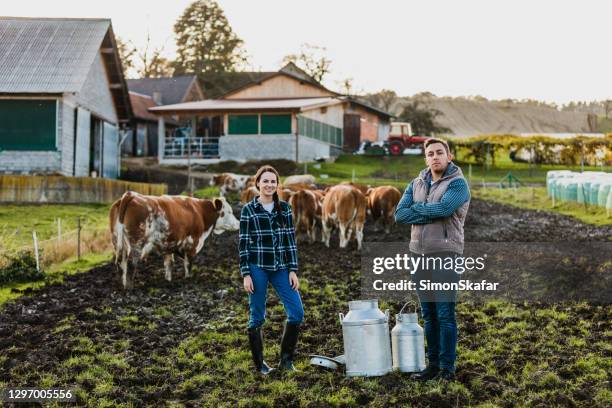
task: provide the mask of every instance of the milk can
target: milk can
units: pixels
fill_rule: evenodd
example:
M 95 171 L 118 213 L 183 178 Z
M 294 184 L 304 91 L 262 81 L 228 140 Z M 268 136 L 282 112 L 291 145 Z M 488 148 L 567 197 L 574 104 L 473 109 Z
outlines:
M 402 372 L 419 372 L 425 370 L 424 330 L 418 323 L 418 315 L 415 308 L 414 313 L 402 313 L 405 307 L 412 302 L 407 302 L 396 316 L 396 324 L 392 331 L 392 345 L 393 369 L 398 369 Z
M 346 376 L 381 376 L 391 371 L 391 355 L 389 331 L 389 309 L 383 313 L 378 307 L 378 300 L 371 300 L 349 301 L 349 311 L 345 317 L 343 313 L 339 313 L 343 333 L 344 351 L 346 362 Z

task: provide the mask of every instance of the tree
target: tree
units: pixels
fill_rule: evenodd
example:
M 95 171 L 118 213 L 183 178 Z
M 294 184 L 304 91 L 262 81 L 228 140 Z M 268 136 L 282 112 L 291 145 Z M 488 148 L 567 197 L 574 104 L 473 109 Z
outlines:
M 340 89 L 345 95 L 350 96 L 353 90 L 354 84 L 353 86 L 354 79 L 351 77 L 349 77 L 337 82 L 340 88 Z
M 326 48 L 305 43 L 301 45 L 299 54 L 292 54 L 288 55 L 283 58 L 283 65 L 292 62 L 301 67 L 306 72 L 316 81 L 320 83 L 323 79 L 330 71 L 331 60 L 330 60 L 325 56 Z
M 411 123 L 411 126 L 414 133 L 418 135 L 430 135 L 442 133 L 452 133 L 451 129 L 441 126 L 436 123 L 436 118 L 443 113 L 435 108 L 431 108 L 424 105 L 418 99 L 405 104 L 398 118 L 402 121 Z
M 247 60 L 242 48 L 243 42 L 233 31 L 220 6 L 213 0 L 198 0 L 189 5 L 174 26 L 177 48 L 177 57 L 174 65 L 176 74 L 194 73 L 198 75 L 228 71 L 234 71 L 237 66 Z
M 367 95 L 366 98 L 369 103 L 378 108 L 387 112 L 391 112 L 393 106 L 397 100 L 397 94 L 392 90 L 387 89 L 383 89 L 376 93 Z
M 147 41 L 143 51 L 137 54 L 139 61 L 137 69 L 138 76 L 141 78 L 155 78 L 172 76 L 172 70 L 173 72 L 172 63 L 168 59 L 162 56 L 163 51 L 163 47 L 155 47 L 150 50 L 151 46 L 150 34 L 147 32 Z
M 612 100 L 605 100 L 603 103 L 604 111 L 606 120 L 608 118 L 610 113 L 612 112 Z
M 128 71 L 134 68 L 134 58 L 137 52 L 136 48 L 134 46 L 131 42 L 126 42 L 120 37 L 116 35 L 116 40 L 117 48 L 123 71 L 124 76 L 127 76 Z

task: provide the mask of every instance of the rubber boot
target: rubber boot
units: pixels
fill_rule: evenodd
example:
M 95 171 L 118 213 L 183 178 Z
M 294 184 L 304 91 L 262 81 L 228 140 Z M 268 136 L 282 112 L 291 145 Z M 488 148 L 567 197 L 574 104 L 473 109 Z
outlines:
M 298 338 L 300 330 L 300 324 L 293 324 L 286 322 L 285 323 L 283 334 L 281 342 L 280 360 L 279 367 L 280 370 L 297 371 L 293 364 L 294 357 Z
M 256 368 L 258 372 L 264 375 L 270 374 L 274 369 L 269 367 L 264 360 L 263 347 L 263 335 L 261 327 L 256 328 L 249 328 L 248 331 L 249 344 L 251 349 L 252 357 Z
M 437 376 L 440 370 L 438 366 L 436 365 L 428 365 L 425 370 L 421 372 L 414 375 L 413 376 L 414 379 L 418 381 L 427 381 L 431 380 Z

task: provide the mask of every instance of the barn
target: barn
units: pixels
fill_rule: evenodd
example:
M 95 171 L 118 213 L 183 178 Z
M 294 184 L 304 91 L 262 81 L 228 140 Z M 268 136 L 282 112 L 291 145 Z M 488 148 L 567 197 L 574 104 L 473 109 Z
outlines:
M 94 176 L 117 179 L 120 167 L 119 147 L 122 130 L 130 123 L 132 112 L 127 86 L 123 75 L 110 19 L 30 18 L 0 17 L 0 172 L 15 174 L 59 174 L 69 176 Z
M 255 79 L 224 94 L 217 99 L 212 99 L 153 107 L 148 110 L 159 118 L 159 144 L 164 148 L 159 150 L 159 161 L 163 164 L 184 164 L 187 157 L 194 163 L 207 163 L 226 160 L 242 161 L 268 159 L 285 159 L 309 162 L 318 157 L 332 157 L 343 151 L 355 151 L 362 141 L 384 139 L 388 134 L 391 115 L 352 98 L 329 90 L 316 81 L 293 63 L 289 63 L 278 71 L 259 75 Z M 189 127 L 189 137 L 166 137 L 165 120 L 178 117 L 182 123 Z M 203 118 L 219 123 L 217 132 L 205 132 L 201 125 Z
M 150 78 L 126 79 L 134 115 L 130 133 L 122 145 L 122 155 L 127 156 L 158 156 L 158 124 L 157 117 L 147 110 L 149 108 L 165 104 L 166 105 L 196 101 L 204 99 L 204 95 L 196 75 L 185 75 L 185 76 Z M 177 123 L 170 118 L 165 122 L 167 135 L 171 135 L 173 130 L 177 127 Z

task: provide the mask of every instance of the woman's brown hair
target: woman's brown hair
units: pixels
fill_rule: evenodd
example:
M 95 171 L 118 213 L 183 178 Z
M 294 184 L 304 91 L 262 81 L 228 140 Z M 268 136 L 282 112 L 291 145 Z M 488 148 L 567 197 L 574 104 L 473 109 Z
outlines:
M 270 172 L 275 174 L 277 182 L 277 190 L 280 183 L 280 177 L 278 171 L 273 167 L 269 165 L 262 165 L 257 171 L 255 175 L 255 187 L 259 190 L 258 184 L 261 177 L 265 172 Z M 278 213 L 280 217 L 281 224 L 284 228 L 285 225 L 282 215 L 278 193 L 276 190 L 273 195 L 274 207 Z

